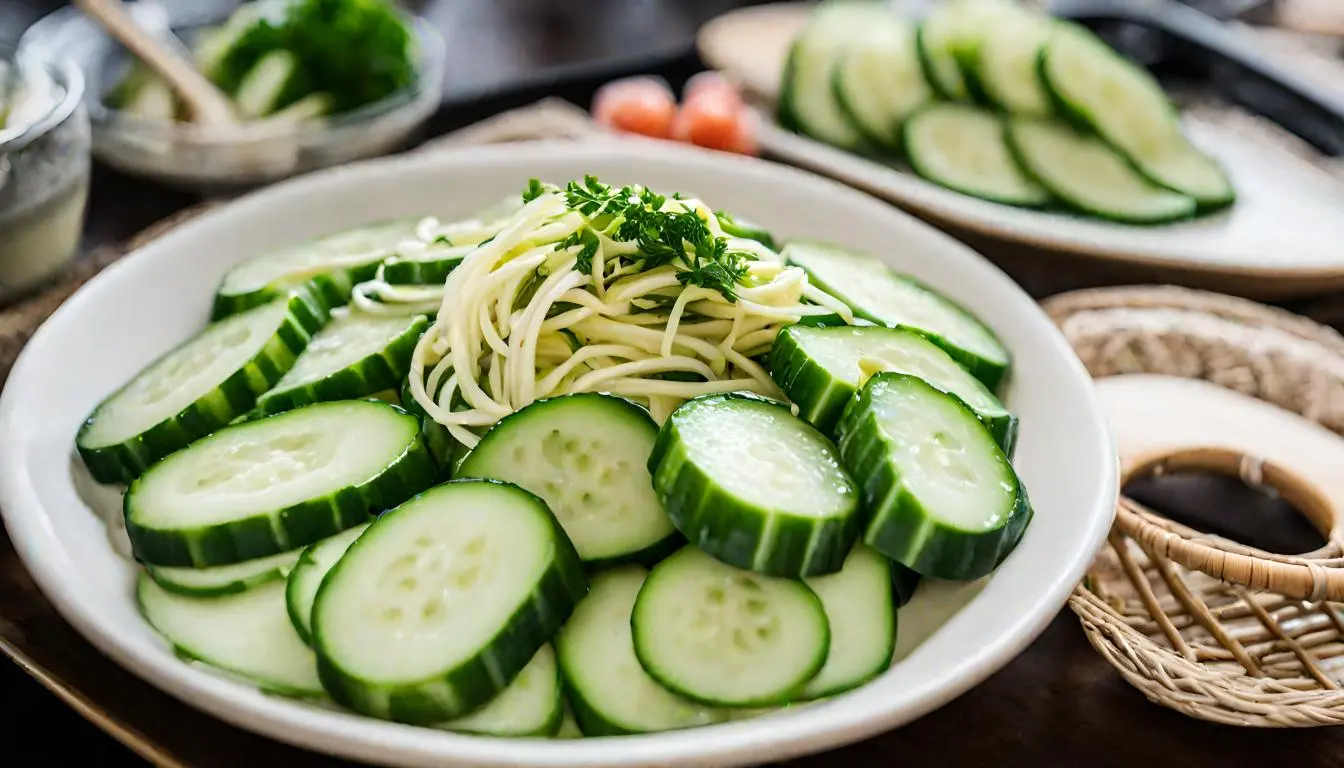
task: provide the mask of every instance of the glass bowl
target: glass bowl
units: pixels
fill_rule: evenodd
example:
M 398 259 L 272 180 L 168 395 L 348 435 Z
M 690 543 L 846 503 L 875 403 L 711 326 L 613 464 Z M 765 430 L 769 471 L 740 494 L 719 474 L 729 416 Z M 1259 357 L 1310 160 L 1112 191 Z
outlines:
M 177 187 L 200 190 L 253 187 L 301 173 L 394 151 L 437 109 L 441 98 L 445 50 L 442 37 L 421 18 L 404 14 L 415 44 L 417 78 L 413 84 L 367 106 L 311 123 L 255 122 L 216 131 L 188 123 L 154 120 L 112 109 L 105 104 L 105 96 L 130 68 L 133 58 L 93 21 L 71 6 L 44 17 L 26 32 L 21 41 L 21 49 L 70 51 L 89 83 L 84 100 L 92 122 L 94 155 L 101 161 L 120 170 Z M 138 22 L 150 30 L 169 30 L 182 41 L 189 41 L 199 29 L 223 23 L 242 2 L 213 0 L 141 0 L 130 7 Z
M 36 290 L 64 271 L 77 254 L 84 218 L 90 171 L 90 124 L 83 102 L 84 84 L 79 68 L 67 61 L 47 58 L 0 46 L 0 126 L 0 307 Z

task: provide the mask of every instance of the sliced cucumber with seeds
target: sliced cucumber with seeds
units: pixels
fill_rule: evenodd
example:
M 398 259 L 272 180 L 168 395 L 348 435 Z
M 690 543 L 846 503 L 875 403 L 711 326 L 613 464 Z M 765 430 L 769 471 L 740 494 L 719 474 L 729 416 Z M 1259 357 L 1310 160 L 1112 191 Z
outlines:
M 441 244 L 427 246 L 423 251 L 412 254 L 391 256 L 383 263 L 383 278 L 388 284 L 419 285 L 442 284 L 448 276 L 477 245 L 452 245 Z
M 902 329 L 875 326 L 814 327 L 795 325 L 786 328 L 777 336 L 772 352 L 770 369 L 772 377 L 799 409 L 799 416 L 827 434 L 832 434 L 844 409 L 867 378 L 877 371 L 888 370 L 918 376 L 937 388 L 954 394 L 964 401 L 989 428 L 1000 448 L 1011 457 L 1019 422 L 982 383 L 971 375 L 940 348 L 919 334 Z
M 670 520 L 691 543 L 728 564 L 769 575 L 795 577 L 839 571 L 859 530 L 858 493 L 831 443 L 813 427 L 792 415 L 787 406 L 761 398 L 736 393 L 698 397 L 677 408 L 665 422 L 649 461 L 654 487 Z
M 430 485 L 437 471 L 419 436 L 419 421 L 401 409 L 380 401 L 360 400 L 315 404 L 273 416 L 226 427 L 155 464 L 128 487 L 125 503 L 127 532 L 138 560 L 159 565 L 203 567 L 235 563 L 285 552 L 319 541 L 368 520 L 369 513 L 392 507 Z
M 845 302 L 858 317 L 882 326 L 906 328 L 925 336 L 944 350 L 993 391 L 1005 376 L 1012 359 L 1006 347 L 988 328 L 966 309 L 912 278 L 895 272 L 873 257 L 825 243 L 793 241 L 783 252 L 786 262 L 805 269 L 812 283 Z
M 1015 471 L 986 428 L 961 401 L 910 375 L 885 372 L 874 375 L 847 409 L 839 427 L 839 447 L 847 467 L 861 482 L 868 521 L 863 540 L 891 559 L 923 575 L 942 579 L 971 580 L 992 572 L 1017 546 L 1033 514 L 1025 491 Z
M 841 56 L 835 69 L 834 84 L 836 99 L 853 125 L 874 145 L 896 152 L 900 150 L 902 125 L 907 117 L 933 95 L 925 79 L 918 56 L 914 27 L 906 20 L 894 14 L 883 17 L 875 18 L 859 34 L 848 51 Z
M 1077 122 L 1087 126 L 1129 159 L 1139 171 L 1160 185 L 1194 198 L 1203 209 L 1217 208 L 1232 203 L 1236 194 L 1222 166 L 1191 145 L 1180 129 L 1177 111 L 1160 84 L 1148 71 L 1123 56 L 1090 31 L 1074 22 L 1056 24 L 1040 61 L 1041 76 L 1061 110 Z
M 1119 222 L 1138 224 L 1158 224 L 1184 219 L 1195 214 L 1197 205 L 1194 199 L 1150 182 L 1100 139 L 1060 123 L 1026 119 L 1014 119 L 1010 124 L 1008 136 L 1009 143 L 1023 167 L 1068 206 L 1088 214 Z
M 787 702 L 823 667 L 830 646 L 830 630 L 825 611 L 817 595 L 800 580 L 769 577 L 731 567 L 693 547 L 685 547 L 655 567 L 641 587 L 631 620 L 634 650 L 644 669 L 665 687 L 689 699 L 713 706 L 756 707 Z
M 778 117 L 782 125 L 838 147 L 854 149 L 864 145 L 863 135 L 849 123 L 835 97 L 833 79 L 834 67 L 851 44 L 856 34 L 875 18 L 884 17 L 893 13 L 880 4 L 851 0 L 833 1 L 818 5 L 812 13 L 805 27 L 793 42 L 786 61 L 781 85 Z
M 247 680 L 270 692 L 301 697 L 322 697 L 324 692 L 317 674 L 314 654 L 297 636 L 285 614 L 283 582 L 278 580 L 234 595 L 208 598 L 190 597 L 166 591 L 143 571 L 137 580 L 136 592 L 139 608 L 149 624 L 173 645 L 179 655 L 203 663 Z
M 223 426 L 252 408 L 258 396 L 275 384 L 288 371 L 327 317 L 300 297 L 279 300 L 212 325 L 154 362 L 101 404 L 90 415 L 76 437 L 77 449 L 93 477 L 102 483 L 129 482 L 159 460 Z
M 516 486 L 495 481 L 457 480 L 438 486 L 380 517 L 350 548 L 322 582 L 311 618 L 321 680 L 334 699 L 352 710 L 375 717 L 408 723 L 435 724 L 467 715 L 504 691 L 569 616 L 587 588 L 580 559 L 544 502 Z
M 424 315 L 388 317 L 338 311 L 327 326 L 315 335 L 295 364 L 275 386 L 258 399 L 258 410 L 264 413 L 276 413 L 314 402 L 360 398 L 397 387 L 406 378 L 415 346 L 428 325 Z
M 512 482 L 541 497 L 558 518 L 582 559 L 589 564 L 634 561 L 651 564 L 677 548 L 680 539 L 652 487 L 647 461 L 658 437 L 658 428 L 643 409 L 622 398 L 601 394 L 575 394 L 537 401 L 500 420 L 458 467 L 456 477 L 488 478 Z
M 269 582 L 286 578 L 300 557 L 301 549 L 229 565 L 201 568 L 169 567 L 146 565 L 146 570 L 158 585 L 169 591 L 195 597 L 215 597 L 238 593 Z
M 559 669 L 553 648 L 548 644 L 542 647 L 506 689 L 482 707 L 463 717 L 440 726 L 446 730 L 504 737 L 552 736 L 558 731 L 564 717 L 564 710 Z
M 311 545 L 304 549 L 288 575 L 286 593 L 286 604 L 289 617 L 301 639 L 308 644 L 312 645 L 311 620 L 313 603 L 324 578 L 346 552 L 349 547 L 368 528 L 368 523 L 363 523 Z
M 667 690 L 648 676 L 635 654 L 632 637 L 631 619 L 635 604 L 648 571 L 638 565 L 625 565 L 606 570 L 592 577 L 590 593 L 578 606 L 555 640 L 557 654 L 576 722 L 585 736 L 603 736 L 666 731 L 713 724 L 727 719 L 724 711 L 691 702 Z
M 377 222 L 336 232 L 297 244 L 268 251 L 235 265 L 225 273 L 215 295 L 213 317 L 221 318 L 271 300 L 301 288 L 330 307 L 346 304 L 355 284 L 371 278 L 382 261 L 395 253 L 398 243 L 414 236 L 417 219 L 398 219 Z
M 956 103 L 938 103 L 923 108 L 911 116 L 904 126 L 905 154 L 911 166 L 920 176 L 947 188 L 983 199 L 1015 206 L 1038 207 L 1050 202 L 1050 194 L 1022 170 L 1007 147 L 1004 134 L 1005 126 L 1001 117 L 982 108 Z
M 1047 16 L 1013 6 L 1010 11 L 996 15 L 993 27 L 986 30 L 973 56 L 976 77 L 985 96 L 998 107 L 1012 114 L 1043 116 L 1053 113 L 1052 100 L 1039 75 L 1039 57 L 1052 29 L 1053 21 Z
M 858 543 L 846 559 L 844 566 L 838 573 L 805 579 L 806 584 L 821 600 L 830 628 L 830 644 L 826 664 L 806 685 L 797 698 L 810 700 L 835 695 L 858 687 L 878 676 L 889 667 L 893 654 L 897 629 L 897 618 L 893 596 L 892 564 L 876 550 Z

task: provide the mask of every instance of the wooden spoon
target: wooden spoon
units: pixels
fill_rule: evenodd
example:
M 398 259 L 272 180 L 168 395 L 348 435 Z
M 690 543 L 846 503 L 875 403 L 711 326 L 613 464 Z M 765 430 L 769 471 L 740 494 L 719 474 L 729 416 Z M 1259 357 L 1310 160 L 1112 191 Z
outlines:
M 162 40 L 149 33 L 135 21 L 121 0 L 73 0 L 74 4 L 102 25 L 106 30 L 167 83 L 184 104 L 191 122 L 201 125 L 224 126 L 239 123 L 231 103 L 227 96 L 186 58 Z

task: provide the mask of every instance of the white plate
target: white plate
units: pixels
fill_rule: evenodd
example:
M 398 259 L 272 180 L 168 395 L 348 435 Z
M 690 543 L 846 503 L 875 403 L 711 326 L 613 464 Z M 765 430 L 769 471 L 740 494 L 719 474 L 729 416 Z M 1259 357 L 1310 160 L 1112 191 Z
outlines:
M 740 764 L 778 760 L 855 741 L 908 722 L 973 687 L 1024 649 L 1057 612 L 1105 537 L 1117 492 L 1117 460 L 1090 380 L 1068 345 L 1030 298 L 975 252 L 873 198 L 795 169 L 686 147 L 646 142 L 614 142 L 601 144 L 539 143 L 382 160 L 313 174 L 252 194 L 177 228 L 117 263 L 76 293 L 34 336 L 13 370 L 0 402 L 0 509 L 17 550 L 42 590 L 66 619 L 108 656 L 157 687 L 228 722 L 286 742 L 341 756 L 387 765 L 594 766 Z M 132 595 L 133 566 L 110 549 L 102 524 L 78 497 L 69 470 L 73 439 L 82 419 L 99 400 L 160 353 L 195 332 L 206 319 L 213 288 L 227 266 L 259 250 L 371 219 L 427 213 L 464 216 L 524 188 L 530 176 L 562 183 L 589 172 L 609 181 L 693 193 L 788 237 L 820 237 L 870 251 L 973 307 L 999 333 L 1017 360 L 1005 399 L 1023 420 L 1017 460 L 1037 513 L 1019 548 L 986 584 L 929 584 L 902 615 L 902 660 L 871 685 L 833 700 L 758 719 L 659 735 L 573 741 L 510 740 L 466 736 L 376 721 L 270 696 L 180 660 L 138 615 Z
M 1219 285 L 1249 296 L 1274 297 L 1321 292 L 1344 284 L 1344 183 L 1279 146 L 1249 139 L 1230 128 L 1191 121 L 1188 127 L 1192 139 L 1224 165 L 1238 192 L 1237 204 L 1218 214 L 1164 226 L 1135 226 L 987 202 L 926 181 L 905 168 L 895 168 L 784 130 L 762 114 L 760 147 L 768 156 L 827 175 L 867 191 L 935 222 L 1005 241 L 1056 251 L 1189 273 L 1223 278 Z M 751 7 L 726 14 L 702 27 L 697 41 L 703 58 L 758 97 L 771 103 L 777 98 L 780 74 L 790 41 L 805 20 L 811 4 L 783 3 Z

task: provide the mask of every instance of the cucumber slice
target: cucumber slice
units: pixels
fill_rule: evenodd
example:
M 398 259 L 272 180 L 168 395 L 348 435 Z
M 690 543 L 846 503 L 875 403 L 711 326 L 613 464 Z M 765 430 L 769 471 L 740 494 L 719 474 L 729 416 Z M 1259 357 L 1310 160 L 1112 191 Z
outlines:
M 727 716 L 723 711 L 691 702 L 663 688 L 647 674 L 636 657 L 632 639 L 631 618 L 637 598 L 648 572 L 639 565 L 623 565 L 592 576 L 589 594 L 578 606 L 555 640 L 557 655 L 575 719 L 584 735 L 603 736 L 655 732 L 702 726 L 724 721 Z
M 778 246 L 776 240 L 769 231 L 758 225 L 735 217 L 726 211 L 715 211 L 715 215 L 724 233 L 737 238 L 753 240 L 760 243 L 773 251 L 778 251 Z
M 883 18 L 893 13 L 880 4 L 856 0 L 832 0 L 816 6 L 804 28 L 792 43 L 782 76 L 778 116 L 780 124 L 823 142 L 846 149 L 858 149 L 864 144 L 863 137 L 849 122 L 835 97 L 832 79 L 836 65 L 857 34 L 876 18 Z
M 893 597 L 893 585 L 890 561 L 873 549 L 858 543 L 846 559 L 844 566 L 838 573 L 805 579 L 806 584 L 819 598 L 825 611 L 830 629 L 830 645 L 825 665 L 806 685 L 797 698 L 809 700 L 835 695 L 858 687 L 878 676 L 889 667 L 894 650 L 897 628 L 897 619 Z
M 999 116 L 979 107 L 952 103 L 936 103 L 920 109 L 907 120 L 904 127 L 905 154 L 913 170 L 922 177 L 947 188 L 986 200 L 1021 207 L 1038 207 L 1050 202 L 1049 193 L 1022 170 L 1007 147 L 1004 136 L 1005 124 Z
M 934 95 L 924 76 L 917 49 L 914 26 L 894 13 L 872 20 L 838 61 L 834 75 L 835 98 L 852 124 L 875 146 L 898 152 L 901 145 L 901 127 L 908 116 Z
M 440 245 L 427 248 L 422 252 L 411 255 L 397 255 L 386 260 L 383 265 L 383 279 L 390 284 L 399 284 L 436 285 L 444 283 L 451 271 L 457 267 L 467 255 L 479 246 L 473 245 Z
M 318 590 L 327 574 L 343 556 L 349 547 L 368 527 L 369 523 L 362 523 L 309 546 L 303 550 L 287 578 L 286 599 L 287 612 L 296 631 L 305 644 L 312 645 L 311 621 L 312 609 Z
M 373 278 L 379 263 L 394 254 L 398 243 L 414 236 L 417 219 L 396 219 L 376 222 L 335 232 L 294 245 L 268 251 L 235 265 L 224 274 L 214 299 L 213 317 L 219 319 L 300 289 L 325 303 L 328 308 L 346 304 L 355 284 Z
M 557 739 L 571 739 L 582 738 L 584 734 L 578 725 L 573 715 L 566 711 L 563 717 L 561 724 L 554 736 Z
M 635 654 L 648 674 L 670 690 L 692 700 L 713 706 L 756 707 L 785 703 L 824 666 L 830 643 L 830 628 L 821 600 L 800 580 L 774 578 L 734 568 L 693 547 L 685 547 L 654 568 L 642 586 L 631 617 Z
M 925 77 L 937 95 L 953 101 L 966 101 L 969 97 L 969 92 L 957 58 L 953 52 L 951 43 L 954 19 L 949 10 L 954 3 L 943 3 L 920 24 L 916 32 L 916 45 Z
M 1137 224 L 1159 224 L 1185 219 L 1195 214 L 1197 206 L 1195 199 L 1154 184 L 1139 173 L 1100 139 L 1060 123 L 1018 118 L 1010 122 L 1008 136 L 1010 146 L 1023 167 L 1068 206 L 1084 213 L 1119 222 Z
M 120 110 L 149 120 L 168 122 L 176 120 L 178 109 L 177 99 L 171 87 L 164 80 L 150 73 L 145 73 L 144 78 L 128 90 L 119 106 Z
M 266 124 L 273 125 L 282 123 L 297 124 L 319 119 L 331 113 L 334 108 L 334 99 L 330 94 L 321 92 L 312 93 L 273 112 L 266 117 Z
M 959 400 L 912 376 L 884 371 L 873 376 L 847 408 L 839 427 L 839 446 L 847 467 L 860 480 L 869 520 L 863 540 L 889 558 L 925 576 L 957 580 L 976 579 L 994 570 L 1018 544 L 1033 514 L 1022 483 L 984 425 Z
M 783 404 L 740 393 L 696 397 L 676 409 L 665 422 L 649 461 L 655 489 L 673 523 L 689 541 L 725 563 L 767 575 L 797 577 L 838 571 L 858 533 L 858 493 L 830 442 L 805 421 L 795 418 Z
M 275 386 L 258 399 L 257 409 L 264 414 L 277 413 L 314 402 L 360 398 L 397 387 L 407 376 L 415 346 L 428 325 L 428 320 L 424 315 L 387 317 L 337 311 L 327 326 L 316 334 L 293 366 Z
M 543 501 L 516 486 L 484 479 L 445 483 L 384 514 L 353 544 L 324 580 L 314 604 L 312 620 L 320 676 L 333 698 L 350 709 L 371 716 L 408 723 L 439 723 L 469 714 L 505 689 L 568 617 L 587 589 L 579 557 Z
M 895 607 L 899 608 L 909 602 L 912 598 L 922 578 L 920 574 L 898 563 L 891 562 L 892 583 L 894 602 Z
M 140 610 L 151 626 L 173 645 L 178 654 L 247 680 L 270 692 L 297 697 L 322 697 L 324 692 L 317 675 L 314 653 L 297 637 L 285 614 L 283 582 L 275 581 L 231 596 L 208 598 L 190 597 L 166 591 L 143 571 L 137 579 L 136 594 Z
M 989 101 L 1009 113 L 1033 116 L 1049 116 L 1054 109 L 1050 94 L 1041 81 L 1038 65 L 1041 51 L 1050 35 L 1053 22 L 1049 17 L 1014 6 L 1010 11 L 995 16 L 993 25 L 985 29 L 982 38 L 973 55 L 976 78 L 983 93 Z
M 888 370 L 918 376 L 938 389 L 954 394 L 967 404 L 990 430 L 1001 449 L 1011 457 L 1017 433 L 1018 421 L 985 386 L 936 345 L 914 332 L 877 326 L 814 327 L 796 325 L 785 328 L 777 337 L 772 351 L 770 375 L 798 407 L 798 416 L 831 436 L 843 411 L 864 381 L 874 372 Z
M 300 557 L 301 549 L 229 565 L 201 568 L 163 567 L 145 564 L 146 570 L 158 585 L 168 591 L 193 597 L 216 597 L 238 593 L 269 582 L 286 578 Z
M 582 559 L 590 565 L 628 561 L 654 563 L 677 548 L 680 539 L 652 487 L 647 462 L 658 437 L 658 428 L 643 409 L 619 397 L 594 393 L 569 395 L 536 401 L 499 421 L 463 461 L 455 476 L 494 479 L 514 483 L 542 498 L 557 517 Z
M 299 87 L 297 80 L 299 76 L 297 59 L 293 53 L 287 50 L 274 50 L 262 56 L 241 79 L 233 96 L 233 103 L 239 118 L 246 120 L 253 120 L 270 114 L 286 103 Z
M 1010 367 L 1011 357 L 1006 347 L 986 326 L 967 310 L 911 277 L 897 273 L 873 257 L 826 243 L 795 241 L 785 248 L 783 255 L 787 263 L 803 268 L 814 285 L 845 302 L 858 317 L 882 326 L 905 328 L 925 336 L 965 367 L 992 391 L 996 389 Z
M 468 715 L 440 726 L 446 730 L 504 737 L 553 736 L 561 725 L 564 715 L 560 676 L 555 654 L 550 644 L 545 644 L 506 689 L 484 706 Z
M 77 434 L 76 447 L 93 477 L 103 483 L 129 483 L 152 464 L 230 422 L 253 407 L 258 396 L 278 381 L 291 367 L 327 317 L 298 296 L 290 296 L 211 325 L 151 364 L 95 408 Z
M 1139 171 L 1156 183 L 1195 199 L 1202 210 L 1213 209 L 1233 203 L 1236 193 L 1222 166 L 1193 147 L 1181 132 L 1177 111 L 1156 79 L 1148 71 L 1121 55 L 1090 31 L 1074 22 L 1056 24 L 1040 60 L 1040 75 L 1061 109 L 1074 120 L 1087 126 L 1129 159 Z
M 411 414 L 381 401 L 362 400 L 315 404 L 274 416 L 226 427 L 155 464 L 131 484 L 125 497 L 126 529 L 138 560 L 158 565 L 203 567 L 236 563 L 300 548 L 368 520 L 369 513 L 392 507 L 433 483 L 436 468 L 419 438 L 419 424 Z

